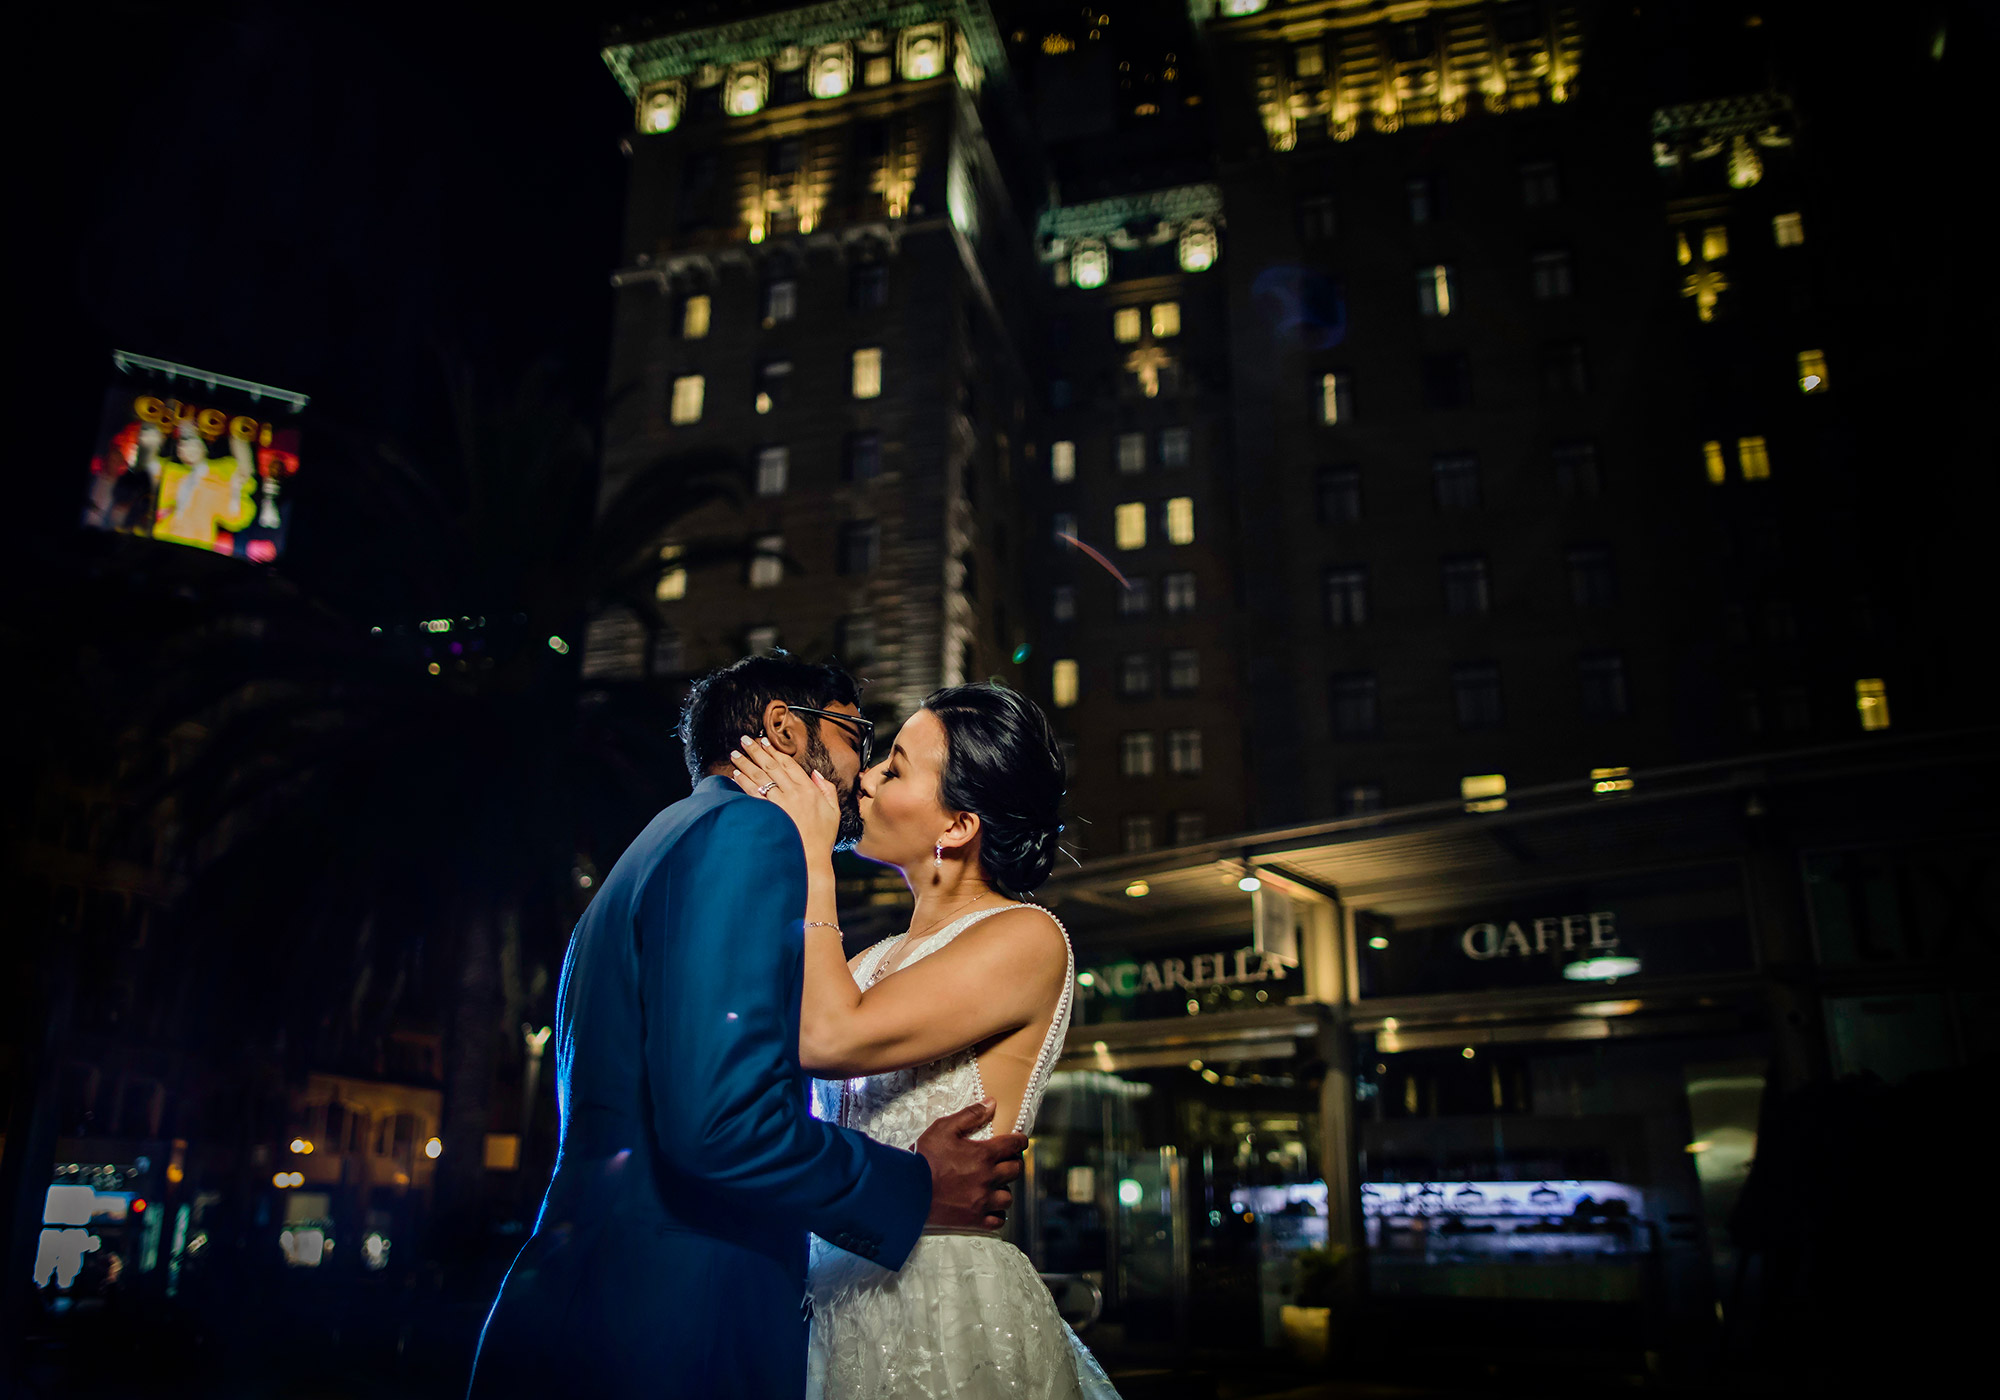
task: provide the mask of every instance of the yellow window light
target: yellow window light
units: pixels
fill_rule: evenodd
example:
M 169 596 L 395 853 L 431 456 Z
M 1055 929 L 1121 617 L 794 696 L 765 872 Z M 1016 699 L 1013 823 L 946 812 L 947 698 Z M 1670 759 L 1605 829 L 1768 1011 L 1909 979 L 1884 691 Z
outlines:
M 1077 702 L 1080 684 L 1078 663 L 1072 659 L 1059 659 L 1054 662 L 1052 668 L 1052 699 L 1058 708 L 1072 708 Z
M 1727 230 L 1725 225 L 1712 225 L 1705 228 L 1702 237 L 1701 252 L 1702 260 L 1710 262 L 1719 261 L 1727 256 L 1729 249 Z
M 1117 505 L 1114 512 L 1114 543 L 1119 550 L 1136 550 L 1146 545 L 1146 507 L 1144 502 L 1130 502 Z
M 1179 302 L 1163 302 L 1154 304 L 1151 309 L 1151 331 L 1154 338 L 1169 338 L 1179 335 L 1181 326 Z
M 1865 731 L 1887 730 L 1892 725 L 1885 681 L 1879 678 L 1857 679 L 1855 684 L 1857 709 L 1861 727 Z
M 1166 532 L 1170 543 L 1177 545 L 1193 544 L 1195 538 L 1194 519 L 1194 504 L 1191 497 L 1174 497 L 1166 502 L 1165 518 Z
M 1594 793 L 1601 795 L 1632 790 L 1635 785 L 1628 766 L 1592 768 L 1591 777 Z
M 1738 454 L 1740 470 L 1744 481 L 1768 479 L 1771 473 L 1766 439 L 1760 435 L 1738 438 Z
M 1684 231 L 1676 232 L 1676 256 L 1678 263 L 1684 266 L 1690 264 L 1693 258 L 1692 251 Z
M 1115 309 L 1113 319 L 1114 339 L 1121 343 L 1129 343 L 1139 341 L 1142 331 L 1142 322 L 1141 309 L 1135 305 Z
M 1799 387 L 1803 393 L 1813 394 L 1826 392 L 1829 386 L 1827 364 L 1824 352 L 1820 350 L 1806 350 L 1798 352 L 1797 358 Z
M 1506 809 L 1508 804 L 1506 796 L 1507 784 L 1503 774 L 1466 775 L 1461 781 L 1461 794 L 1466 810 L 1473 813 L 1493 812 Z
M 1712 484 L 1723 484 L 1727 478 L 1727 468 L 1721 443 L 1715 439 L 1703 443 L 1703 455 L 1707 478 Z
M 1773 219 L 1773 234 L 1775 244 L 1780 247 L 1800 246 L 1805 241 L 1801 215 L 1795 211 L 1776 215 Z
M 709 332 L 711 316 L 711 298 L 705 294 L 691 295 L 686 299 L 683 309 L 682 338 L 691 340 L 705 338 Z

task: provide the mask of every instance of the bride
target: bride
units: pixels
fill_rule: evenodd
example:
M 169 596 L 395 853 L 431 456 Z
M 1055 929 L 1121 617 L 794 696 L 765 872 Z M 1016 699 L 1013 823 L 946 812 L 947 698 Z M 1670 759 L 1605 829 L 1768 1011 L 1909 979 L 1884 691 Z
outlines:
M 979 684 L 937 690 L 902 728 L 889 755 L 862 772 L 850 803 L 830 781 L 760 741 L 745 740 L 735 759 L 738 785 L 781 806 L 799 824 L 809 865 L 800 1059 L 813 1075 L 818 1116 L 906 1149 L 934 1119 L 983 1099 L 994 1103 L 994 1122 L 1028 1134 L 1068 1028 L 1074 967 L 1065 931 L 1046 909 L 1008 897 L 1043 883 L 1055 860 L 1064 760 L 1045 714 L 1004 687 Z M 810 1267 L 809 1395 L 825 1400 L 933 1400 L 940 1397 L 1116 1400 L 1109 1380 L 1067 1326 L 1027 1257 L 995 1232 L 927 1230 L 900 1271 L 893 1272 L 815 1238 Z M 900 870 L 916 899 L 910 927 L 846 962 L 837 918 L 831 850 L 860 817 L 859 855 Z

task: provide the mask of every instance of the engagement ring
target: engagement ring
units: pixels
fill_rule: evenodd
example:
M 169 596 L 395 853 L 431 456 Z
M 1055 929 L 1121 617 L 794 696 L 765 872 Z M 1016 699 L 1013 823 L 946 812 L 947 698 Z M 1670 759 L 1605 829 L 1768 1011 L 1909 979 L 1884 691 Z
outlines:
M 773 780 L 760 787 L 758 791 L 760 797 L 767 797 L 770 790 L 778 785 L 777 780 Z

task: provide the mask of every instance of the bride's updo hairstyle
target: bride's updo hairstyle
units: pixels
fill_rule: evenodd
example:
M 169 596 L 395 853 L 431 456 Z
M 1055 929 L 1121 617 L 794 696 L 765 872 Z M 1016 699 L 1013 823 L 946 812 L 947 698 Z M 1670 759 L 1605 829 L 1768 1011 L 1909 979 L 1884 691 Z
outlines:
M 980 865 L 988 881 L 1010 894 L 1023 895 L 1045 882 L 1052 870 L 1062 829 L 1058 816 L 1067 778 L 1061 746 L 1043 710 L 1017 692 L 995 684 L 977 683 L 939 689 L 922 703 L 945 727 L 947 750 L 940 786 L 940 800 L 947 809 L 975 813 L 981 822 Z

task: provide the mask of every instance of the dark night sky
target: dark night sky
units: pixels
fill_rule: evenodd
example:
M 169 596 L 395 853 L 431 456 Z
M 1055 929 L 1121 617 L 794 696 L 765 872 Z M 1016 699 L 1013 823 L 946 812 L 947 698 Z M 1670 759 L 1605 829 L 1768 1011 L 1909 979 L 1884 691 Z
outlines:
M 417 442 L 435 435 L 442 394 L 439 347 L 465 355 L 482 375 L 506 380 L 536 356 L 553 356 L 567 386 L 584 396 L 600 392 L 625 169 L 617 144 L 630 110 L 598 56 L 602 16 L 589 6 L 357 5 L 41 6 L 15 59 L 34 87 L 14 127 L 17 173 L 36 194 L 16 209 L 17 393 L 37 406 L 35 439 L 45 460 L 22 506 L 57 531 L 73 520 L 112 348 L 133 350 L 309 393 L 314 411 Z

